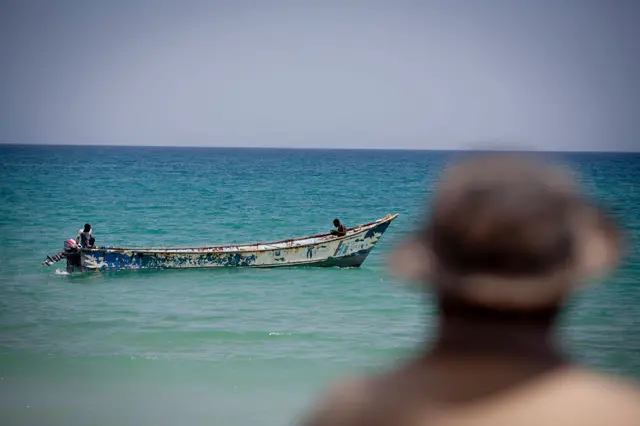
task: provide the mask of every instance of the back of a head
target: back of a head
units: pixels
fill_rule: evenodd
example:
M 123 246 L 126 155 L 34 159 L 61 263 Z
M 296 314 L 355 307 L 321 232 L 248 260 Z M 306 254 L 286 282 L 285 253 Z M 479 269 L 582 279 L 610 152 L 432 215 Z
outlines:
M 537 176 L 529 163 L 505 165 L 492 158 L 482 162 L 465 164 L 457 171 L 458 175 L 444 186 L 435 203 L 430 225 L 425 236 L 445 268 L 458 271 L 463 274 L 476 273 L 522 275 L 542 273 L 569 261 L 572 256 L 570 207 L 574 200 L 564 192 L 550 176 Z M 463 176 L 468 174 L 474 178 L 462 181 Z
M 87 224 L 84 225 L 84 232 L 88 232 L 91 231 L 91 225 L 87 223 Z
M 402 276 L 456 292 L 469 299 L 488 306 L 521 306 L 556 303 L 578 282 L 609 269 L 617 263 L 621 248 L 621 235 L 613 220 L 600 208 L 582 195 L 567 169 L 524 156 L 494 154 L 473 157 L 446 170 L 437 188 L 430 215 L 424 227 L 397 251 L 392 261 L 392 269 Z

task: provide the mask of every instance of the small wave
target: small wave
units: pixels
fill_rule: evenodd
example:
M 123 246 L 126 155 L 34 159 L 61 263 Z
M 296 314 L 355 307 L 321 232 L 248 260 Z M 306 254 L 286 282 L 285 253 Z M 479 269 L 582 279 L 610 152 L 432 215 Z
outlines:
M 151 355 L 130 355 L 129 358 L 131 360 L 148 360 L 155 361 L 159 360 L 159 357 Z
M 292 333 L 276 332 L 271 332 L 270 331 L 269 336 L 288 336 L 292 335 Z
M 65 270 L 57 269 L 55 271 L 56 276 L 57 275 L 70 275 L 70 273 Z

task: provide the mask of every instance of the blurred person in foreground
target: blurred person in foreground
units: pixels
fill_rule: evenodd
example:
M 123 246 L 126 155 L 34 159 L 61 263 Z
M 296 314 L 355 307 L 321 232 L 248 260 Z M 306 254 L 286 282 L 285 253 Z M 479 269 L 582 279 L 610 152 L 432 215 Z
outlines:
M 402 243 L 391 257 L 391 270 L 405 279 L 421 283 L 434 290 L 438 308 L 438 332 L 434 342 L 409 362 L 390 372 L 336 384 L 302 423 L 306 426 L 345 425 L 482 425 L 488 426 L 547 425 L 640 426 L 640 391 L 635 383 L 585 370 L 572 363 L 557 345 L 554 327 L 563 303 L 582 282 L 593 279 L 617 266 L 622 250 L 622 236 L 614 221 L 601 209 L 581 196 L 569 174 L 565 170 L 526 158 L 509 155 L 492 155 L 473 158 L 448 169 L 440 182 L 429 219 L 422 230 Z

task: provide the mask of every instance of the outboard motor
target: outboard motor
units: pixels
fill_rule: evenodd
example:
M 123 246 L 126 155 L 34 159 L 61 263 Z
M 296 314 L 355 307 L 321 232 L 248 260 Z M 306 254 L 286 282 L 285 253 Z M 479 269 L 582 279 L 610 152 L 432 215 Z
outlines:
M 69 239 L 64 242 L 64 249 L 65 253 L 68 252 L 77 251 L 78 246 L 74 239 Z
M 48 256 L 42 263 L 43 265 L 50 266 L 59 261 L 63 259 L 67 259 L 67 270 L 71 270 L 75 267 L 81 267 L 81 259 L 79 247 L 73 239 L 69 239 L 64 242 L 64 251 L 58 253 L 52 256 Z
M 69 239 L 64 242 L 64 254 L 67 260 L 67 268 L 70 272 L 74 267 L 81 267 L 81 256 L 80 252 L 79 247 L 74 239 Z

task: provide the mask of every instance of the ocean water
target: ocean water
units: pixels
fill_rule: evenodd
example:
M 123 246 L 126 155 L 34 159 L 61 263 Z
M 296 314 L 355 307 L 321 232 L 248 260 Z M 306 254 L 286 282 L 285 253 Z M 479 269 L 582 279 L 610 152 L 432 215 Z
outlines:
M 332 378 L 386 367 L 412 353 L 423 337 L 433 332 L 433 306 L 423 306 L 421 294 L 387 276 L 385 261 L 392 247 L 428 212 L 427 202 L 442 167 L 458 154 L 443 152 L 145 148 L 102 147 L 0 146 L 0 417 L 2 425 L 289 425 Z M 45 256 L 61 250 L 64 239 L 74 237 L 84 222 L 91 222 L 98 245 L 169 246 L 264 241 L 316 233 L 329 229 L 335 216 L 350 226 L 382 217 L 388 213 L 400 213 L 361 269 L 318 269 L 129 271 L 68 276 L 63 261 L 49 268 L 40 265 Z M 568 352 L 587 366 L 610 373 L 640 378 L 640 259 L 635 249 L 640 230 L 640 155 L 625 154 L 557 154 L 552 157 L 580 171 L 584 185 L 620 218 L 631 240 L 624 266 L 613 276 L 573 297 L 560 324 Z

